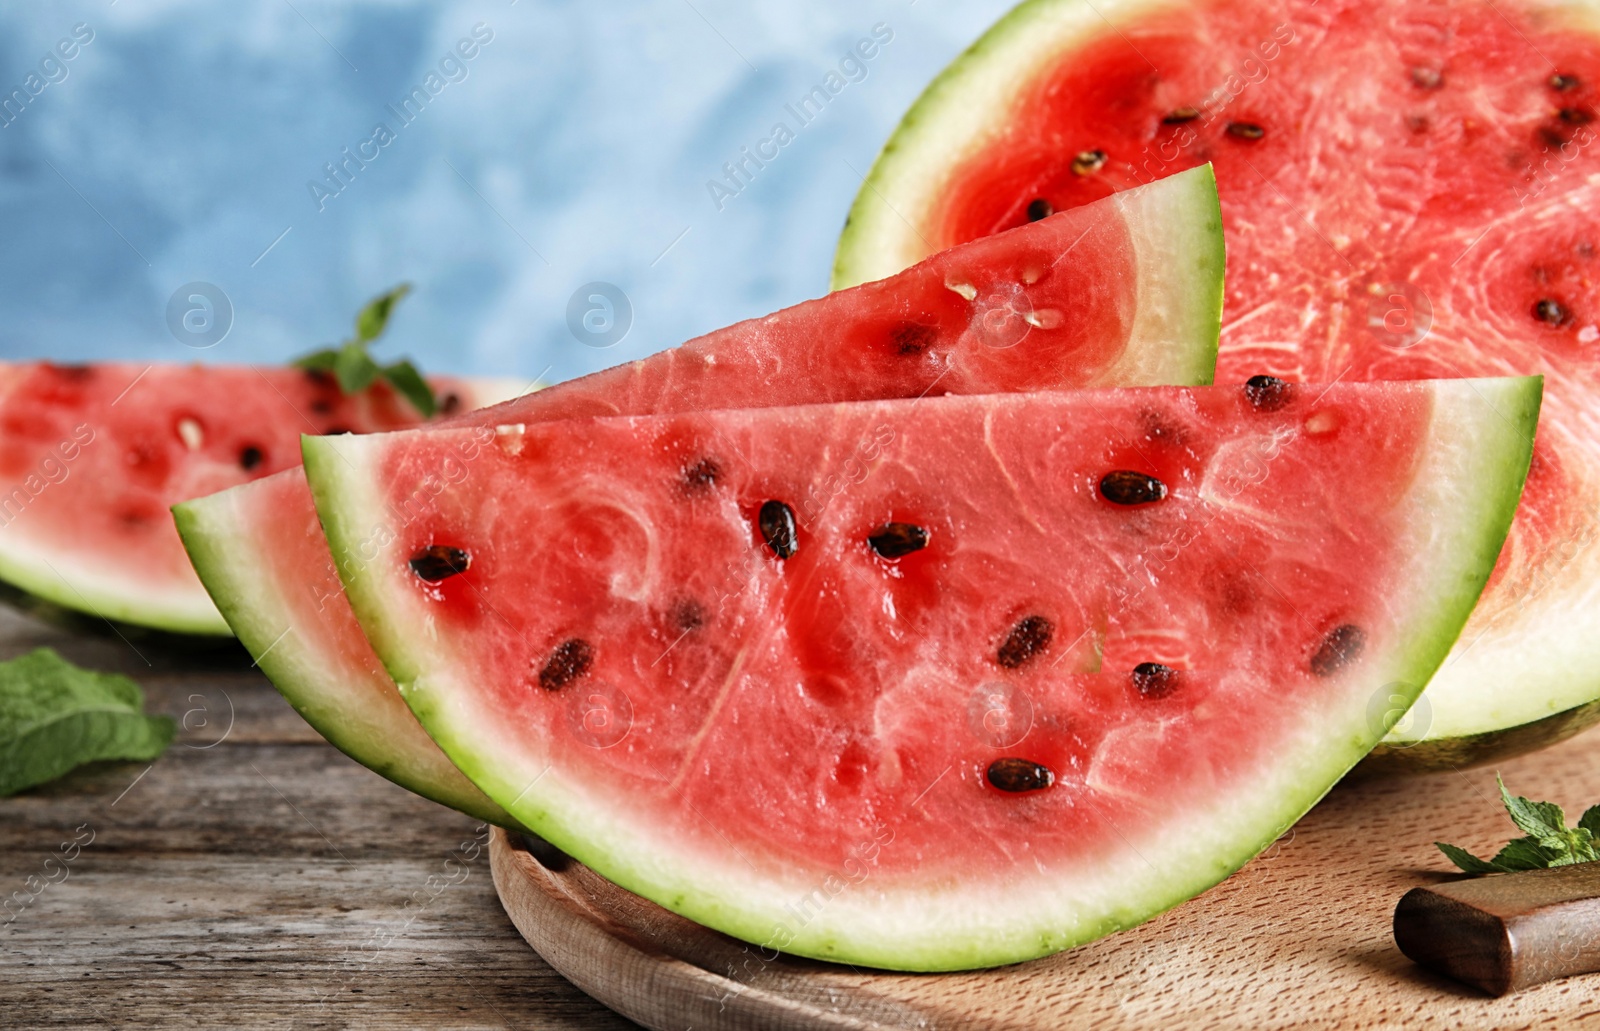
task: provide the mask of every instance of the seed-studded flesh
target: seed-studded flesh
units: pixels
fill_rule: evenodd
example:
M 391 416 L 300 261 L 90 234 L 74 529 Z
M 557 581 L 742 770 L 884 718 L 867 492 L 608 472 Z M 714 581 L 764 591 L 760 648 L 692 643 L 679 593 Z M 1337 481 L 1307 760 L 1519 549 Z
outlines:
M 1430 384 L 1297 389 L 1274 411 L 1262 411 L 1239 384 L 1189 390 L 1102 391 L 707 413 L 528 426 L 521 450 L 483 449 L 460 490 L 431 497 L 407 533 L 472 548 L 472 569 L 414 593 L 442 646 L 460 651 L 506 726 L 549 749 L 549 762 L 652 805 L 681 810 L 691 840 L 713 833 L 693 816 L 710 810 L 754 864 L 790 862 L 796 839 L 818 863 L 841 862 L 875 817 L 913 800 L 949 769 L 921 804 L 931 819 L 906 822 L 880 860 L 885 876 L 954 870 L 955 853 L 940 846 L 954 820 L 1001 851 L 1022 832 L 1051 855 L 1067 855 L 1095 812 L 1130 819 L 1144 793 L 1201 759 L 1161 733 L 1200 719 L 1231 749 L 1265 737 L 1254 692 L 1314 696 L 1394 646 L 1387 571 L 1401 560 L 1391 545 L 1432 411 Z M 397 490 L 455 444 L 439 432 L 389 436 L 377 479 Z M 1166 487 L 1159 504 L 1111 505 L 1099 493 L 1106 468 L 1137 465 Z M 780 562 L 752 515 L 769 506 L 792 514 L 802 545 Z M 723 472 L 704 495 L 685 496 L 677 474 L 712 440 Z M 889 562 L 866 542 L 895 522 L 927 530 L 926 545 Z M 631 721 L 626 737 L 601 749 L 574 728 L 595 711 Z M 839 481 L 834 463 L 865 445 L 858 476 Z M 1029 724 L 1011 736 L 994 730 L 993 709 Z M 948 458 L 972 439 L 989 446 L 970 462 Z M 566 686 L 529 682 L 541 667 Z M 491 515 L 474 499 L 496 498 Z
M 1600 157 L 1600 42 L 1590 6 L 1395 0 L 1202 1 L 1184 4 L 1116 4 L 1032 83 L 989 120 L 979 152 L 955 167 L 921 215 L 887 190 L 885 195 L 915 228 L 916 247 L 940 248 L 1023 222 L 1027 204 L 1043 201 L 1058 211 L 1208 160 L 1216 167 L 1228 244 L 1226 297 L 1217 383 L 1268 373 L 1288 381 L 1370 380 L 1536 373 L 1547 376 L 1543 425 L 1525 498 L 1499 568 L 1463 639 L 1477 642 L 1447 663 L 1430 688 L 1434 733 L 1469 734 L 1530 721 L 1593 698 L 1600 659 L 1600 612 L 1589 602 L 1600 583 L 1600 439 L 1593 422 L 1600 382 Z M 1075 174 L 1074 161 L 1086 149 L 1104 150 L 1108 161 L 1093 177 Z M 1479 706 L 1482 684 L 1515 684 Z M 1260 127 L 1259 139 L 1229 129 L 1240 123 Z

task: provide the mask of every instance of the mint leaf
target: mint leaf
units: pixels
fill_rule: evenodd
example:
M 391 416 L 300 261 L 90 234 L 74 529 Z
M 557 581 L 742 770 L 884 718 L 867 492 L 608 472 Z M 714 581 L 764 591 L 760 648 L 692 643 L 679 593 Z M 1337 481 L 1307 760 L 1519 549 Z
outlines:
M 64 660 L 52 649 L 40 648 L 24 656 L 0 664 L 0 796 L 7 796 L 60 777 L 82 763 L 107 759 L 150 760 L 160 755 L 171 741 L 175 728 L 171 718 L 143 716 L 143 695 L 137 684 L 129 678 L 86 670 Z
M 336 349 L 329 348 L 312 352 L 295 360 L 291 364 L 296 367 L 313 370 L 332 371 L 335 367 L 340 352 Z
M 1513 821 L 1525 834 L 1536 837 L 1543 837 L 1562 834 L 1566 829 L 1564 811 L 1557 805 L 1547 802 L 1536 803 L 1524 797 L 1511 795 L 1498 775 L 1497 780 L 1504 804 Z
M 395 305 L 411 291 L 410 283 L 402 283 L 394 288 L 368 302 L 358 314 L 355 322 L 356 340 L 364 345 L 377 339 L 386 330 L 388 321 Z
M 1524 797 L 1511 795 L 1497 774 L 1502 801 L 1512 820 L 1527 836 L 1509 841 L 1492 860 L 1484 861 L 1456 846 L 1437 842 L 1436 846 L 1456 865 L 1468 873 L 1477 874 L 1541 869 L 1600 860 L 1600 848 L 1596 840 L 1600 833 L 1600 804 L 1585 811 L 1576 828 L 1567 828 L 1563 810 L 1553 803 L 1532 801 Z
M 426 418 L 432 417 L 437 409 L 437 402 L 433 391 L 412 363 L 406 360 L 402 360 L 383 367 L 381 371 L 383 378 L 409 401 Z
M 355 336 L 345 341 L 338 347 L 317 350 L 295 360 L 292 364 L 301 368 L 334 373 L 342 392 L 347 395 L 361 393 L 380 377 L 408 400 L 425 418 L 432 417 L 438 409 L 433 390 L 410 361 L 403 360 L 381 367 L 368 355 L 367 347 L 385 332 L 394 308 L 411 290 L 410 284 L 402 283 L 391 290 L 374 298 L 363 307 L 355 319 Z
M 341 391 L 347 395 L 357 394 L 367 389 L 379 373 L 379 368 L 367 353 L 363 345 L 354 341 L 349 341 L 339 350 L 334 366 L 334 371 L 339 383 Z
M 1472 874 L 1481 874 L 1498 872 L 1498 868 L 1488 862 L 1478 858 L 1460 847 L 1436 841 L 1436 846 L 1456 865 L 1465 872 Z
M 1565 864 L 1561 861 L 1566 852 L 1558 847 L 1548 848 L 1530 836 L 1509 841 L 1490 863 L 1497 869 L 1507 872 L 1545 868 Z

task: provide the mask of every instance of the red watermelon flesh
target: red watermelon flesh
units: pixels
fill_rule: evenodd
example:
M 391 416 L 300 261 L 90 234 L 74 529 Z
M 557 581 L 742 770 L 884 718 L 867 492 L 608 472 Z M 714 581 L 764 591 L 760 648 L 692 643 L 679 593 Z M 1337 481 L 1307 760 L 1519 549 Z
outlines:
M 624 886 L 721 930 L 801 954 L 915 970 L 984 965 L 1038 956 L 1138 921 L 1215 882 L 1283 831 L 1389 728 L 1370 712 L 1373 697 L 1416 693 L 1451 645 L 1490 570 L 1515 506 L 1538 412 L 1536 379 L 1289 387 L 1282 385 L 1038 393 L 559 422 L 305 441 L 306 470 L 356 615 L 411 707 L 452 760 L 512 816 Z M 850 880 L 805 919 L 784 907 L 829 880 Z
M 248 368 L 110 363 L 70 366 L 40 362 L 0 366 L 0 485 L 0 579 L 57 606 L 131 624 L 199 634 L 227 634 L 229 630 L 196 578 L 167 513 L 171 504 L 260 478 L 298 464 L 298 443 L 301 433 L 364 432 L 411 427 L 422 420 L 410 404 L 381 381 L 359 395 L 345 396 L 331 377 L 288 368 Z M 437 377 L 433 383 L 447 412 L 506 397 L 506 387 Z
M 1031 389 L 1112 383 L 1209 383 L 1221 291 L 1221 233 L 1209 170 L 1198 169 L 935 257 L 903 274 L 722 329 L 657 355 L 563 384 L 460 420 L 473 423 L 542 421 L 576 416 Z M 509 819 L 454 772 L 406 711 L 339 593 L 338 578 L 300 473 L 290 473 L 179 507 L 175 514 L 197 570 L 238 635 L 290 702 L 333 743 L 370 767 L 429 797 L 504 823 Z
M 1030 206 L 1071 207 L 1202 161 L 1216 166 L 1229 246 L 1227 297 L 1217 380 L 1234 382 L 1262 372 L 1296 380 L 1389 379 L 1540 373 L 1548 376 L 1544 426 L 1522 509 L 1492 585 L 1455 655 L 1428 692 L 1432 712 L 1411 734 L 1450 739 L 1537 720 L 1600 695 L 1597 516 L 1600 511 L 1600 436 L 1593 415 L 1600 389 L 1600 146 L 1600 9 L 1593 4 L 1205 0 L 1185 5 L 1118 0 L 1089 9 L 1073 0 L 1036 0 L 1017 9 L 931 88 L 864 189 L 840 249 L 839 284 L 882 273 L 923 253 L 1026 222 Z M 1002 108 L 973 130 L 952 99 Z

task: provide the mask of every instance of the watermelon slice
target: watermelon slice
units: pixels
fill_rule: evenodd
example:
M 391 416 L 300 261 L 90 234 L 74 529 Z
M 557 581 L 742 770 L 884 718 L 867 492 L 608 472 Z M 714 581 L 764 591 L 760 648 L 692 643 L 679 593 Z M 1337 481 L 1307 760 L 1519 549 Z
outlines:
M 225 635 L 231 632 L 191 568 L 166 510 L 174 503 L 297 466 L 299 434 L 399 429 L 422 421 L 410 403 L 381 381 L 355 397 L 343 395 L 331 377 L 287 368 L 218 367 L 111 363 L 69 366 L 41 362 L 0 365 L 0 485 L 0 578 L 21 593 L 20 599 L 46 612 L 83 612 L 94 619 L 193 635 Z M 445 409 L 457 410 L 503 399 L 515 391 L 510 384 L 438 378 L 433 381 Z
M 304 441 L 307 475 L 356 615 L 414 712 L 459 768 L 525 825 L 621 885 L 705 924 L 772 949 L 880 967 L 932 970 L 1003 964 L 1049 953 L 1144 920 L 1222 879 L 1291 825 L 1389 729 L 1370 713 L 1374 696 L 1414 696 L 1449 650 L 1494 564 L 1527 468 L 1541 391 L 1537 378 L 1299 387 L 1264 378 L 1245 386 L 1049 392 L 522 424 Z
M 649 358 L 551 388 L 494 411 L 468 415 L 469 422 L 546 420 L 583 415 L 692 410 L 725 405 L 757 406 L 944 393 L 971 393 L 1110 383 L 1209 383 L 1221 301 L 1221 233 L 1210 169 L 1200 168 L 1016 231 L 935 257 L 904 275 L 723 329 Z M 426 797 L 504 824 L 510 820 L 452 769 L 407 710 L 350 613 L 301 474 L 294 472 L 180 507 L 175 516 L 196 568 L 236 632 L 286 698 L 332 743 L 365 765 Z
M 1149 2 L 1145 0 L 1035 0 L 1016 8 L 934 82 L 902 122 L 855 202 L 837 257 L 836 286 L 885 275 L 930 251 L 1022 223 L 1033 214 L 1083 203 L 1204 160 L 1216 166 L 1229 241 L 1228 298 L 1217 379 L 1226 383 L 1264 372 L 1288 379 L 1392 379 L 1543 373 L 1549 378 L 1544 424 L 1526 496 L 1493 585 L 1418 710 L 1379 749 L 1390 765 L 1439 768 L 1515 753 L 1560 739 L 1600 717 L 1600 439 L 1592 415 L 1600 400 L 1600 252 L 1600 124 L 1600 4 L 1583 2 L 1344 0 Z

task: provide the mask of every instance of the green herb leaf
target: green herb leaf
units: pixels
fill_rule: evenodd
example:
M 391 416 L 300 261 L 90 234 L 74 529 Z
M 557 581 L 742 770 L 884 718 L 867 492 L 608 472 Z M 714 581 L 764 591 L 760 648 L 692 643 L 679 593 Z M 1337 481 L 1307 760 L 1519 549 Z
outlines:
M 1497 780 L 1504 805 L 1513 821 L 1525 834 L 1538 837 L 1560 834 L 1566 829 L 1564 811 L 1557 805 L 1547 802 L 1536 803 L 1524 797 L 1511 795 L 1497 774 Z
M 1530 836 L 1509 841 L 1494 858 L 1491 863 L 1496 869 L 1509 872 L 1545 868 L 1555 865 L 1561 865 L 1558 861 L 1564 854 L 1563 850 L 1556 848 L 1546 848 Z
M 341 390 L 346 395 L 357 394 L 367 389 L 380 372 L 378 365 L 370 358 L 362 344 L 351 340 L 343 346 L 338 353 L 334 368 Z
M 368 354 L 367 348 L 385 332 L 394 307 L 412 290 L 410 284 L 402 283 L 391 290 L 374 298 L 363 307 L 355 319 L 355 335 L 336 348 L 320 349 L 295 360 L 292 364 L 301 368 L 334 373 L 342 392 L 351 395 L 363 392 L 378 378 L 382 378 L 401 394 L 426 418 L 434 416 L 438 406 L 433 390 L 410 361 L 404 360 L 380 367 Z
M 383 367 L 381 371 L 383 378 L 408 400 L 426 418 L 431 418 L 437 410 L 437 403 L 433 390 L 410 361 L 402 360 Z
M 294 366 L 305 369 L 327 371 L 331 371 L 335 368 L 339 353 L 338 349 L 329 348 L 312 352 L 292 362 Z
M 1460 847 L 1436 841 L 1436 846 L 1456 865 L 1467 873 L 1480 874 L 1499 872 L 1497 867 L 1492 864 L 1473 855 Z
M 143 693 L 131 678 L 85 670 L 66 661 L 50 648 L 41 648 L 19 658 L 0 663 L 0 797 L 56 779 L 83 763 L 101 760 L 151 760 L 162 754 L 176 731 L 171 718 L 143 716 Z
M 386 293 L 373 299 L 359 312 L 355 322 L 356 340 L 363 344 L 369 343 L 377 339 L 385 331 L 394 306 L 411 291 L 410 283 L 402 283 Z
M 1563 810 L 1553 803 L 1532 801 L 1524 797 L 1511 795 L 1497 775 L 1503 803 L 1512 820 L 1527 836 L 1509 841 L 1492 860 L 1485 861 L 1457 846 L 1436 842 L 1436 846 L 1457 866 L 1468 873 L 1477 874 L 1540 869 L 1600 860 L 1600 850 L 1595 842 L 1600 832 L 1600 805 L 1587 809 L 1576 828 L 1567 828 Z

